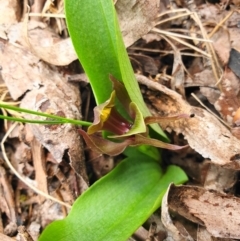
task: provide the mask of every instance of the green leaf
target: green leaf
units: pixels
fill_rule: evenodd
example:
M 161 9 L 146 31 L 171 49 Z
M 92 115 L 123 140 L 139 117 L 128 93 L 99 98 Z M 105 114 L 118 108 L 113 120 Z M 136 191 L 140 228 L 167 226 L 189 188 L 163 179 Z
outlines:
M 80 0 L 65 0 L 65 10 L 68 29 L 75 49 L 79 59 L 90 81 L 97 104 L 100 104 L 104 102 L 109 98 L 112 91 L 112 84 L 108 77 L 110 73 L 118 79 L 121 79 L 121 75 L 116 48 L 117 37 L 115 33 L 115 24 L 114 11 L 115 11 L 112 0 L 96 0 L 92 1 Z
M 66 18 L 69 31 L 73 44 L 79 59 L 90 81 L 97 104 L 100 104 L 106 101 L 110 96 L 112 89 L 111 83 L 109 80 L 109 73 L 117 79 L 123 82 L 132 101 L 137 104 L 144 118 L 151 115 L 145 104 L 137 82 L 133 72 L 132 67 L 125 48 L 113 3 L 113 0 L 96 0 L 92 1 L 80 0 L 65 0 L 65 6 Z M 167 141 L 168 138 L 158 125 L 154 124 L 150 126 L 161 135 L 163 139 Z M 118 104 L 117 109 L 121 110 L 123 108 Z
M 135 158 L 139 158 L 137 157 L 143 155 L 143 154 L 148 156 L 157 161 L 160 161 L 161 159 L 160 153 L 158 148 L 152 146 L 146 145 L 141 145 L 136 147 L 137 146 L 131 147 L 133 146 L 128 146 L 124 151 L 124 155 L 129 156 L 127 157 L 133 156 Z
M 168 185 L 172 182 L 178 184 L 188 180 L 183 171 L 178 167 L 170 166 L 164 174 L 163 173 L 158 162 L 144 155 L 138 158 L 127 158 L 118 165 L 114 170 L 91 186 L 84 194 L 80 196 L 74 204 L 69 216 L 63 220 L 54 222 L 46 228 L 40 237 L 39 241 L 51 241 L 55 240 L 60 241 L 92 241 L 96 240 L 101 241 L 125 241 L 139 226 L 143 224 L 150 215 L 160 206 L 162 197 Z
M 90 122 L 79 120 L 72 119 L 50 114 L 32 110 L 26 109 L 11 105 L 4 104 L 4 102 L 0 102 L 0 108 L 2 108 L 8 110 L 13 110 L 13 111 L 26 113 L 37 116 L 40 116 L 48 118 L 49 119 L 41 120 L 33 120 L 15 117 L 6 116 L 4 115 L 0 115 L 0 119 L 5 119 L 19 122 L 26 123 L 45 124 L 59 124 L 70 123 L 76 125 L 89 126 L 93 123 Z
M 132 102 L 137 103 L 139 108 L 142 113 L 143 117 L 151 116 L 151 114 L 144 101 L 139 87 L 130 62 L 127 52 L 125 48 L 117 18 L 116 13 L 115 16 L 115 27 L 118 41 L 117 42 L 117 51 L 120 68 L 122 76 L 122 80 L 132 101 Z M 163 140 L 168 141 L 169 141 L 168 137 L 166 135 L 157 124 L 152 124 L 151 126 L 156 132 L 160 134 Z

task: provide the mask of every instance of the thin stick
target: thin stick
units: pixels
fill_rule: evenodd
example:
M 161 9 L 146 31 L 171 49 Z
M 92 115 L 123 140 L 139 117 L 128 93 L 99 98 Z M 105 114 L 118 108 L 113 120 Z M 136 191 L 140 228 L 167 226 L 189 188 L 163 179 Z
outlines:
M 222 27 L 223 24 L 231 17 L 234 12 L 235 11 L 231 11 L 228 15 L 217 24 L 208 36 L 209 36 L 210 39 L 216 32 L 217 32 L 220 27 Z
M 169 38 L 171 38 L 176 41 L 181 43 L 186 46 L 196 51 L 197 52 L 201 53 L 203 55 L 207 56 L 209 59 L 211 56 L 209 54 L 196 47 L 192 45 L 187 43 L 188 42 L 183 41 L 180 39 L 176 37 L 166 34 Z M 161 31 L 156 28 L 155 28 L 151 31 L 159 33 L 161 34 Z
M 221 74 L 219 74 L 221 67 L 217 58 L 216 53 L 214 49 L 212 44 L 207 42 L 205 43 L 208 53 L 212 54 L 210 59 L 212 68 L 216 81 L 217 83 Z M 197 13 L 194 13 L 192 17 L 194 20 L 198 25 L 201 31 L 202 35 L 204 39 L 208 39 L 209 37 L 201 22 Z M 219 87 L 218 85 L 219 89 L 221 89 L 220 86 Z
M 186 11 L 190 13 L 191 12 L 187 9 L 185 8 L 183 9 L 175 9 L 174 11 L 172 10 L 166 11 L 158 15 L 157 17 L 159 17 L 159 18 L 165 15 L 170 14 L 181 12 L 186 12 Z
M 185 14 L 177 15 L 172 17 L 166 18 L 168 19 L 161 20 L 155 24 L 157 25 L 164 24 L 162 23 L 168 22 L 172 20 L 187 16 L 191 15 L 192 14 L 194 13 L 183 13 Z
M 28 16 L 33 17 L 43 17 L 58 18 L 65 18 L 65 14 L 61 14 L 59 13 L 55 14 L 51 13 L 29 13 Z
M 175 37 L 188 39 L 193 40 L 205 42 L 208 42 L 212 43 L 212 40 L 208 39 L 199 38 L 195 37 L 191 37 L 189 36 L 176 33 L 174 33 L 172 32 L 159 29 L 157 29 L 158 31 L 156 32 L 161 33 L 168 36 L 173 36 Z

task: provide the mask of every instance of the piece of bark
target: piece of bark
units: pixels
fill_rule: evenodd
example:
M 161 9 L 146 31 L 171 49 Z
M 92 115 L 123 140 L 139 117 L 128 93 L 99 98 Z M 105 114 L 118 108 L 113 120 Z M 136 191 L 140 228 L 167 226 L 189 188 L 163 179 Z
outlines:
M 215 237 L 226 238 L 232 238 L 239 239 L 240 237 L 239 225 L 240 221 L 240 212 L 239 214 L 240 206 L 240 199 L 229 195 L 225 195 L 217 192 L 213 190 L 209 191 L 204 189 L 200 187 L 186 186 L 176 186 L 172 185 L 169 191 L 168 198 L 168 205 L 170 209 L 177 212 L 184 217 L 200 225 L 205 226 L 210 234 Z
M 172 241 L 186 241 L 186 240 L 190 241 L 194 241 L 194 240 L 188 233 L 185 229 L 178 229 L 175 225 L 169 213 L 168 195 L 171 187 L 170 185 L 162 200 L 161 215 L 161 219 L 163 224 L 167 231 L 167 240 Z
M 233 241 L 233 239 L 225 238 L 218 238 L 214 237 L 207 231 L 205 227 L 199 226 L 197 232 L 197 241 Z
M 230 131 L 226 127 L 222 125 L 218 119 L 204 109 L 190 106 L 179 94 L 155 82 L 154 82 L 143 76 L 138 75 L 137 79 L 140 84 L 145 101 L 153 115 L 166 117 L 171 116 L 175 116 L 181 114 L 194 115 L 194 118 L 185 119 L 181 119 L 174 121 L 162 122 L 161 124 L 162 128 L 168 131 L 174 131 L 177 133 L 182 133 L 187 140 L 190 146 L 205 158 L 210 158 L 213 163 L 227 168 L 240 170 L 240 141 L 232 135 Z

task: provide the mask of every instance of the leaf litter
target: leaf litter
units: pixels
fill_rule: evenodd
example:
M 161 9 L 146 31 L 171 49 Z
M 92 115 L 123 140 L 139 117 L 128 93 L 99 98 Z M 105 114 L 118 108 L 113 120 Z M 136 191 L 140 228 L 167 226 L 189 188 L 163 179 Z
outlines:
M 157 241 L 167 237 L 170 240 L 231 240 L 239 238 L 239 199 L 238 170 L 240 169 L 239 88 L 239 46 L 239 1 L 221 1 L 214 3 L 199 1 L 186 2 L 178 1 L 130 1 L 127 5 L 123 0 L 115 1 L 123 35 L 144 99 L 154 116 L 169 117 L 184 114 L 193 116 L 171 121 L 165 119 L 159 124 L 167 131 L 175 144 L 189 144 L 189 148 L 174 153 L 163 151 L 163 162 L 177 164 L 187 172 L 190 178 L 189 185 L 180 187 L 170 186 L 163 203 L 161 221 L 159 211 L 154 217 L 158 227 L 147 231 L 147 223 L 133 236 L 132 240 L 144 240 L 153 235 Z M 3 154 L 0 160 L 0 191 L 1 225 L 0 240 L 15 240 L 9 237 L 23 236 L 28 232 L 36 241 L 41 229 L 52 221 L 65 217 L 70 209 L 57 203 L 53 203 L 47 198 L 49 194 L 59 200 L 71 205 L 87 186 L 110 171 L 119 162 L 119 157 L 102 156 L 87 149 L 81 139 L 76 128 L 67 124 L 55 126 L 27 125 L 17 125 L 5 143 L 5 148 L 12 166 L 27 182 L 22 182 L 10 172 Z M 63 1 L 35 1 L 28 16 L 26 2 L 21 6 L 12 1 L 8 1 L 8 5 L 1 5 L 1 13 L 0 46 L 1 84 L 4 88 L 1 95 L 1 101 L 7 101 L 32 110 L 40 110 L 48 113 L 81 120 L 82 115 L 92 118 L 92 112 L 82 114 L 80 110 L 93 109 L 94 104 L 90 102 L 91 96 L 81 66 L 75 61 L 77 58 L 66 30 L 63 11 Z M 38 195 L 25 184 L 29 183 L 47 195 Z M 13 124 L 5 121 L 5 134 Z M 17 228 L 23 224 L 27 229 L 21 229 L 17 235 Z M 26 119 L 40 118 L 25 114 Z M 68 81 L 68 77 L 72 80 L 80 78 L 80 82 Z M 198 101 L 192 96 L 199 96 Z M 4 114 L 18 114 L 12 112 Z

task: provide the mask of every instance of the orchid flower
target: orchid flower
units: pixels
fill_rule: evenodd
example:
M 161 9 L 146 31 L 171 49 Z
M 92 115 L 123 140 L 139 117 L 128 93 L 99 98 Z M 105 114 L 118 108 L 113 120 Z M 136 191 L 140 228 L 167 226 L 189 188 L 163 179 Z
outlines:
M 110 76 L 114 89 L 109 99 L 105 102 L 99 105 L 94 108 L 94 121 L 92 125 L 88 127 L 87 133 L 82 130 L 78 130 L 83 137 L 87 145 L 94 151 L 100 154 L 105 154 L 113 156 L 122 153 L 127 146 L 148 145 L 173 150 L 177 150 L 187 147 L 185 146 L 179 146 L 166 143 L 159 140 L 148 137 L 148 129 L 147 125 L 154 123 L 158 123 L 164 120 L 166 121 L 166 118 L 156 117 L 146 117 L 144 120 L 143 116 L 135 103 L 131 102 L 126 90 L 121 82 L 117 81 L 113 76 Z M 117 98 L 127 112 L 131 120 L 129 120 L 121 115 L 116 108 L 115 104 Z M 170 121 L 182 118 L 188 118 L 188 116 L 183 114 L 175 117 L 169 117 Z M 108 140 L 103 138 L 100 133 L 106 131 L 112 133 L 108 136 Z

